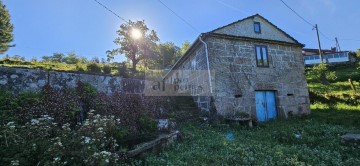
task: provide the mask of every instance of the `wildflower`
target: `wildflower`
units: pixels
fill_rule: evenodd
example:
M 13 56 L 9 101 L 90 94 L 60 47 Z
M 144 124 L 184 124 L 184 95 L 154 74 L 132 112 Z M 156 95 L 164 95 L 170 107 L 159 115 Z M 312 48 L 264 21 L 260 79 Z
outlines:
M 105 162 L 108 163 L 109 163 L 109 159 L 106 159 Z
M 86 136 L 84 141 L 86 145 L 87 144 L 90 142 L 91 138 L 87 137 Z
M 8 122 L 7 125 L 8 126 L 14 125 L 14 122 Z
M 31 121 L 31 125 L 35 125 L 39 123 L 39 120 L 35 119 L 32 119 Z
M 102 129 L 104 128 L 100 127 L 99 126 L 98 131 L 102 132 L 104 130 Z
M 19 162 L 19 160 L 13 160 L 12 162 L 11 160 L 11 165 L 20 165 Z

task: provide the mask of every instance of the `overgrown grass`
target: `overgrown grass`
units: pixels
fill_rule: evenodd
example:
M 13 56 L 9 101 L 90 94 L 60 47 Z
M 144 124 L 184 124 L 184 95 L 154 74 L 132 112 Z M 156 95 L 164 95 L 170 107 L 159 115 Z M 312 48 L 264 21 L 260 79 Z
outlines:
M 220 126 L 202 126 L 201 128 L 199 124 L 188 124 L 182 127 L 184 140 L 167 149 L 158 155 L 153 155 L 142 161 L 136 161 L 153 165 L 357 165 L 360 161 L 360 145 L 349 145 L 341 143 L 340 136 L 349 132 L 360 132 L 360 124 L 358 120 L 360 116 L 360 112 L 352 112 L 341 114 L 350 110 L 342 110 L 336 111 L 328 109 L 315 109 L 310 117 L 288 120 L 287 121 L 281 120 L 266 123 L 254 128 L 249 128 L 237 125 L 231 126 L 222 125 Z M 232 141 L 227 139 L 228 133 L 232 133 L 234 137 Z M 301 138 L 296 138 L 295 135 L 301 135 Z

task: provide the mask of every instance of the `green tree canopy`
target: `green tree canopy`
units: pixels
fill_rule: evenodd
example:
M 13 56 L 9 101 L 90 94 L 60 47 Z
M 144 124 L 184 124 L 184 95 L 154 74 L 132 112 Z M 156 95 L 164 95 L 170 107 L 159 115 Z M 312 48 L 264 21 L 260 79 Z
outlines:
M 134 71 L 138 63 L 145 60 L 154 58 L 156 46 L 156 42 L 160 40 L 159 39 L 155 31 L 148 28 L 144 21 L 140 21 L 132 22 L 130 19 L 129 22 L 122 24 L 117 32 L 118 36 L 113 42 L 121 47 L 117 48 L 111 51 L 107 51 L 109 59 L 113 57 L 118 54 L 125 54 L 125 57 L 132 62 L 132 67 Z
M 13 34 L 12 34 L 14 26 L 10 23 L 10 16 L 8 10 L 7 11 L 5 4 L 4 6 L 1 0 L 0 1 L 0 54 L 1 54 L 7 51 L 9 47 L 10 47 L 14 46 L 9 43 L 13 41 Z
M 189 48 L 190 48 L 191 44 L 190 42 L 186 40 L 186 42 L 185 40 L 180 49 L 180 56 L 184 55 Z
M 180 52 L 180 48 L 173 43 L 171 42 L 167 42 L 158 45 L 158 57 L 156 60 L 157 63 L 160 68 L 165 68 L 174 64 L 179 56 Z

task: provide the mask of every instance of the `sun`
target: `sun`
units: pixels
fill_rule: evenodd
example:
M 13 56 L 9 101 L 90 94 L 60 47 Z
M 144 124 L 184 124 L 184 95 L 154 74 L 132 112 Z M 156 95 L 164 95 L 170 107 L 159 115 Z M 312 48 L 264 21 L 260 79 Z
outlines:
M 142 34 L 140 30 L 135 28 L 134 27 L 131 31 L 131 37 L 134 39 L 140 39 L 142 36 Z

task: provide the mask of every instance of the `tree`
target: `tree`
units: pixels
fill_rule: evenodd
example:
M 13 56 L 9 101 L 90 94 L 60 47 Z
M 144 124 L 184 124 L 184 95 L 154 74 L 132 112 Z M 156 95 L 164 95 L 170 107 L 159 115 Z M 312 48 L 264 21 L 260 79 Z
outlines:
M 66 56 L 62 53 L 53 53 L 53 55 L 51 56 L 43 56 L 42 59 L 44 62 L 59 62 L 59 63 L 63 61 L 65 57 Z
M 132 66 L 133 70 L 136 70 L 136 65 L 141 61 L 147 58 L 149 59 L 154 56 L 154 51 L 156 47 L 156 42 L 159 40 L 155 31 L 153 30 L 149 30 L 144 21 L 140 21 L 132 22 L 130 19 L 129 22 L 122 24 L 117 32 L 118 36 L 113 42 L 121 47 L 111 51 L 107 51 L 109 59 L 113 57 L 118 54 L 125 54 L 125 57 L 132 62 Z
M 5 4 L 4 6 L 1 0 L 0 1 L 0 54 L 1 54 L 7 51 L 9 47 L 13 47 L 15 45 L 9 45 L 11 44 L 9 43 L 13 41 L 13 34 L 12 34 L 14 26 L 10 23 L 10 16 L 8 10 L 7 11 Z
M 25 61 L 25 57 L 19 55 L 15 55 L 11 58 L 15 60 Z
M 68 64 L 75 64 L 81 61 L 80 60 L 79 57 L 74 53 L 73 52 L 69 53 L 64 59 L 63 62 L 67 63 Z
M 324 63 L 319 63 L 321 64 L 315 65 L 311 69 L 308 74 L 313 78 L 320 82 L 320 83 L 325 85 L 329 85 L 329 80 L 334 80 L 338 77 L 336 77 L 336 72 L 334 71 L 330 71 L 329 72 L 328 65 Z
M 91 62 L 100 63 L 100 61 L 98 57 L 96 56 L 92 58 L 91 61 Z
M 189 48 L 190 48 L 191 44 L 190 42 L 186 40 L 182 45 L 180 51 L 180 56 L 184 55 Z
M 167 43 L 159 44 L 158 46 L 158 50 L 159 56 L 157 59 L 157 64 L 162 67 L 160 68 L 165 68 L 172 65 L 176 62 L 177 58 L 180 53 L 180 48 L 173 43 L 171 42 L 165 42 Z

